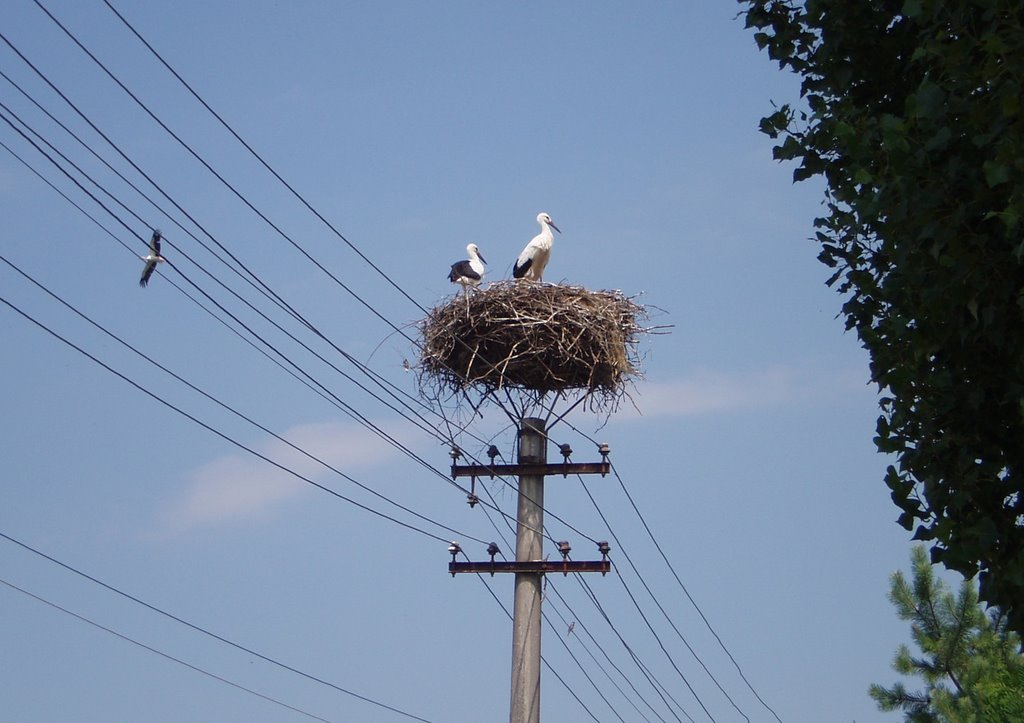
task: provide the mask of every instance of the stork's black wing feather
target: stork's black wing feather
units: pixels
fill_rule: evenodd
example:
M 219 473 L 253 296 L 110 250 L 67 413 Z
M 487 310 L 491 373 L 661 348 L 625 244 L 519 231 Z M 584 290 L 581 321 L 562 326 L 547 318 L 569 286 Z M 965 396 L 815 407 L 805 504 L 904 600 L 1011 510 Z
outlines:
M 518 262 L 514 265 L 513 272 L 513 278 L 522 278 L 531 267 L 533 263 L 533 258 L 529 258 L 520 265 Z
M 478 281 L 482 279 L 482 275 L 478 273 L 474 270 L 470 261 L 463 260 L 452 264 L 448 279 L 455 284 L 461 278 L 466 278 Z

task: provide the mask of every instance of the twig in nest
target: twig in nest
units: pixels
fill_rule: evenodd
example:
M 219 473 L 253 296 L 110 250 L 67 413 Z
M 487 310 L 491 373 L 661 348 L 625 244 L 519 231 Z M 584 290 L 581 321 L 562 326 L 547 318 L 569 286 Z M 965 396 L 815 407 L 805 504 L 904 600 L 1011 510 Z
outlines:
M 640 375 L 640 362 L 637 348 L 640 335 L 648 332 L 639 322 L 648 318 L 646 308 L 617 291 L 592 291 L 576 286 L 515 282 L 499 282 L 465 297 L 451 299 L 431 310 L 419 326 L 422 339 L 419 382 L 422 393 L 437 398 L 475 388 L 485 395 L 496 389 L 517 390 L 524 399 L 542 397 L 545 393 L 576 391 L 589 397 L 591 409 L 613 409 L 625 393 L 625 382 Z

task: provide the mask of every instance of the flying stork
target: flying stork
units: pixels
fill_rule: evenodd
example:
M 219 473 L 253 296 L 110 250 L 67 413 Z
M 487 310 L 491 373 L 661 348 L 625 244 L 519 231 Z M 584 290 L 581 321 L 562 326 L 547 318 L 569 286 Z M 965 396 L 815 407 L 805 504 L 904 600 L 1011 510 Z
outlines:
M 480 253 L 476 244 L 470 243 L 466 248 L 469 259 L 459 261 L 451 265 L 451 269 L 448 277 L 451 282 L 461 285 L 463 289 L 467 294 L 470 287 L 477 288 L 481 282 L 485 272 L 484 266 L 485 260 Z
M 541 232 L 530 241 L 523 250 L 516 261 L 513 270 L 513 276 L 517 279 L 525 279 L 540 282 L 545 268 L 548 262 L 553 242 L 552 229 L 561 233 L 547 212 L 541 212 L 536 219 L 541 228 Z
M 160 242 L 163 234 L 158 230 L 155 229 L 149 243 L 149 251 L 148 255 L 140 257 L 146 262 L 142 275 L 139 282 L 139 286 L 146 287 L 158 263 L 167 261 L 161 254 L 160 249 Z

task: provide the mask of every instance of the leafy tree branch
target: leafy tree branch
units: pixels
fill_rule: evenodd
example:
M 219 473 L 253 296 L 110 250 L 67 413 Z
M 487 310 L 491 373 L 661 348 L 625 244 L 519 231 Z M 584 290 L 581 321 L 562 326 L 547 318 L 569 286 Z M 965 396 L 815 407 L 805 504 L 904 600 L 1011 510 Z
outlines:
M 843 296 L 842 315 L 870 354 L 870 372 L 881 393 L 875 440 L 878 450 L 896 456 L 884 479 L 904 527 L 929 544 L 932 560 L 979 579 L 981 599 L 1004 610 L 1013 629 L 1024 630 L 1024 102 L 1024 8 L 1019 0 L 809 0 L 801 4 L 780 0 L 740 0 L 755 41 L 776 63 L 801 77 L 801 101 L 781 106 L 761 121 L 761 130 L 776 140 L 774 158 L 795 163 L 794 181 L 823 176 L 827 186 L 823 215 L 813 221 L 820 261 L 832 270 L 828 282 Z

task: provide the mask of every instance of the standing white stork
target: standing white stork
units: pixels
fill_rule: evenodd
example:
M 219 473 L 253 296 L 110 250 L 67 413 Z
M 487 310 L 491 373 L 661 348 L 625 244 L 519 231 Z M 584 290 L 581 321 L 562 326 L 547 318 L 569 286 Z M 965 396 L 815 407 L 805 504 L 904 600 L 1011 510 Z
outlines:
M 160 241 L 162 237 L 160 230 L 154 230 L 153 234 L 150 240 L 149 245 L 150 250 L 147 256 L 139 257 L 146 262 L 146 264 L 139 282 L 140 286 L 145 287 L 148 283 L 158 263 L 167 261 L 161 254 L 160 249 Z
M 466 294 L 470 287 L 476 288 L 482 281 L 485 271 L 484 266 L 486 262 L 475 243 L 469 243 L 466 248 L 469 259 L 459 261 L 451 265 L 451 269 L 448 277 L 450 281 L 461 285 Z
M 553 242 L 552 229 L 561 233 L 547 212 L 541 212 L 536 219 L 541 228 L 541 232 L 530 241 L 520 254 L 513 268 L 513 277 L 517 279 L 526 279 L 540 282 L 545 268 L 548 262 Z

